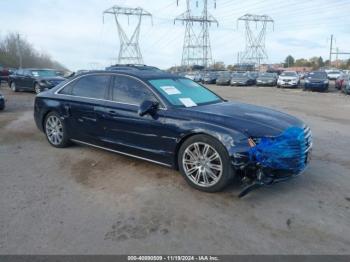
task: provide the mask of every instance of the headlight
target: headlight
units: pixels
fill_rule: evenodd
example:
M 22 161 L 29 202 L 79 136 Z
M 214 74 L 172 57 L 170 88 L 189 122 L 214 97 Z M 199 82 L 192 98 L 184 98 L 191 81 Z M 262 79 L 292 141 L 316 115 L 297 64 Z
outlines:
M 330 81 L 326 80 L 325 79 L 324 84 L 328 84 L 329 82 Z
M 307 79 L 305 79 L 305 83 L 309 83 L 311 82 Z

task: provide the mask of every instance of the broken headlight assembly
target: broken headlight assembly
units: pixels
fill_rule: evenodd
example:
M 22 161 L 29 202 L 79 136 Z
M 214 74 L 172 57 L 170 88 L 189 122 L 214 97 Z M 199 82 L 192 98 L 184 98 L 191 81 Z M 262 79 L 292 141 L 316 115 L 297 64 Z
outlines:
M 312 145 L 312 136 L 310 128 L 306 127 L 302 128 L 296 127 L 292 127 L 285 130 L 281 135 L 274 137 L 249 138 L 248 143 L 250 147 L 249 152 L 250 168 L 253 172 L 248 173 L 243 177 L 243 181 L 249 185 L 241 192 L 240 196 L 243 196 L 258 186 L 267 185 L 283 181 L 299 174 L 305 169 L 309 159 L 309 156 Z

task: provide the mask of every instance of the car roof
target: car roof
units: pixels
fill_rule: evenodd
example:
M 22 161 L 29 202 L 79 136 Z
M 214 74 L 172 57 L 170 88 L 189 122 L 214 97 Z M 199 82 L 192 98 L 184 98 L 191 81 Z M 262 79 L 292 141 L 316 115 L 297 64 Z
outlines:
M 86 72 L 79 75 L 79 77 L 86 75 L 97 74 L 106 74 L 104 73 L 113 74 L 121 74 L 130 76 L 138 78 L 142 80 L 147 80 L 165 78 L 184 78 L 182 77 L 174 74 L 159 70 L 137 70 L 123 69 L 120 69 L 116 70 L 98 70 Z

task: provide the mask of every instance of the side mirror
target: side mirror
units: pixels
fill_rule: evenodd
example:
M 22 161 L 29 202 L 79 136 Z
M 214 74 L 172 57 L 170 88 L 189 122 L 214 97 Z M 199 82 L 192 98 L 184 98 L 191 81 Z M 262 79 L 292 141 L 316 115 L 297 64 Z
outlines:
M 157 112 L 159 105 L 159 103 L 158 102 L 146 100 L 141 104 L 139 108 L 138 113 L 141 116 L 145 116 L 146 114 L 150 114 L 152 116 Z

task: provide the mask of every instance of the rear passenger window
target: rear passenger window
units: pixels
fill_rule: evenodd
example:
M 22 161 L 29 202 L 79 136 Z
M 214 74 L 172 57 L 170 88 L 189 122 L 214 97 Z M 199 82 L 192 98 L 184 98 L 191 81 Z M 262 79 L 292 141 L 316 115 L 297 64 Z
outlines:
M 157 101 L 153 93 L 141 82 L 137 80 L 130 77 L 122 76 L 116 76 L 114 80 L 112 92 L 112 97 L 113 101 L 135 105 L 139 105 L 146 100 Z
M 110 78 L 110 76 L 102 75 L 91 75 L 89 76 L 85 76 L 78 80 L 77 81 L 74 85 L 72 89 L 72 95 L 90 98 L 100 99 L 104 99 Z

